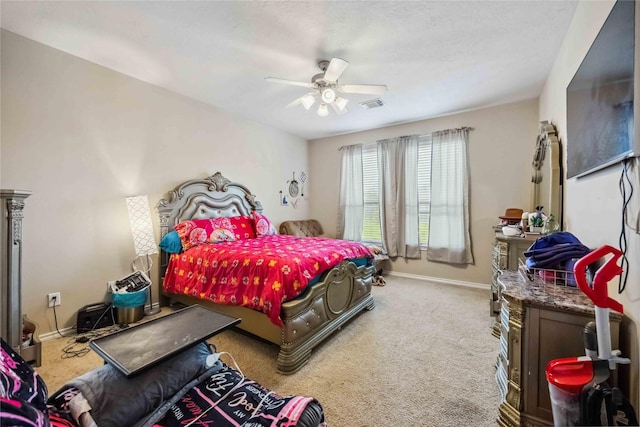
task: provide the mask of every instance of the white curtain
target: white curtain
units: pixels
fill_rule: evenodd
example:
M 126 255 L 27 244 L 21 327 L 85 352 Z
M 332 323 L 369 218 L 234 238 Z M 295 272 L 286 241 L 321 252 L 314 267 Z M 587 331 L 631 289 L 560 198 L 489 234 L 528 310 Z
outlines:
M 362 145 L 353 145 L 342 147 L 339 204 L 337 238 L 356 241 L 361 241 L 364 215 L 363 177 L 362 156 Z
M 380 216 L 383 247 L 390 257 L 400 257 L 416 259 L 420 258 L 419 234 L 418 185 L 417 173 L 418 167 L 418 135 L 411 135 L 377 141 L 378 163 L 380 182 Z
M 428 246 L 427 255 L 427 260 L 459 264 L 470 264 L 474 262 L 471 246 L 471 241 L 469 227 L 469 177 L 468 154 L 468 128 L 463 128 L 432 133 L 431 186 L 431 197 Z

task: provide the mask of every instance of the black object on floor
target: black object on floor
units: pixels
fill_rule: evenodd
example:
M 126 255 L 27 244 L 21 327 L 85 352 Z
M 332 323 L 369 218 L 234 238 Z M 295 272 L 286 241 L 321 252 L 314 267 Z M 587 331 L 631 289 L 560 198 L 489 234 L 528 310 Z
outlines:
M 114 315 L 112 306 L 101 302 L 87 305 L 78 310 L 76 325 L 77 333 L 83 333 L 93 331 L 93 330 L 114 325 Z

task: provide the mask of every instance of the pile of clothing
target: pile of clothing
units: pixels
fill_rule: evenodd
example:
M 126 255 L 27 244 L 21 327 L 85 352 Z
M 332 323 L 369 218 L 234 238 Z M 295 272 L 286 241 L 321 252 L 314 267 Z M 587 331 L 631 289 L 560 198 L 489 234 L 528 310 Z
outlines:
M 580 242 L 577 237 L 570 233 L 565 231 L 561 231 L 544 236 L 536 240 L 524 254 L 527 258 L 526 263 L 527 268 L 531 270 L 539 270 L 541 276 L 544 280 L 566 285 L 577 286 L 573 274 L 573 267 L 576 261 L 592 251 Z

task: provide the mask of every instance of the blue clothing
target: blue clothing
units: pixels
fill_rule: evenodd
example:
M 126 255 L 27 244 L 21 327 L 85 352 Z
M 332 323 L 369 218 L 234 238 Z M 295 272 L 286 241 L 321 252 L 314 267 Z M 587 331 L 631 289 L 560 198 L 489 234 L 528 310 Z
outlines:
M 565 231 L 550 234 L 537 239 L 524 254 L 527 257 L 526 264 L 528 268 L 538 268 L 557 269 L 573 258 L 581 258 L 592 251 L 580 242 L 574 235 Z

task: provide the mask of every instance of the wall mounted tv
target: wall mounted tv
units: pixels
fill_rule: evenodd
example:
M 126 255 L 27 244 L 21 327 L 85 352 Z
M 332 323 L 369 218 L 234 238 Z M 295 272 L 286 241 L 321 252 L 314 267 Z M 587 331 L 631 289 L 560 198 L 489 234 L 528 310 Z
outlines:
M 567 178 L 580 177 L 614 164 L 630 157 L 640 156 L 640 126 L 634 126 L 634 122 L 640 124 L 640 108 L 634 108 L 634 97 L 640 100 L 640 35 L 640 25 L 638 17 L 640 13 L 640 2 L 634 1 L 618 0 L 615 4 L 584 59 L 567 88 Z

